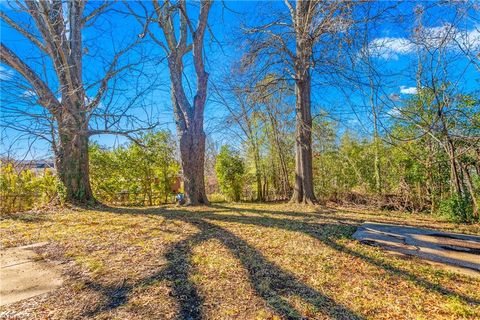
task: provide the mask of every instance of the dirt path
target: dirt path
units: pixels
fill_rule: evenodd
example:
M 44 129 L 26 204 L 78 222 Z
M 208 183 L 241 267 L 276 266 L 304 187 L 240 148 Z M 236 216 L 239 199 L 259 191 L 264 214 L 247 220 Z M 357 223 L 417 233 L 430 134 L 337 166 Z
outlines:
M 0 306 L 6 305 L 52 291 L 62 284 L 61 274 L 59 268 L 41 260 L 41 257 L 35 253 L 32 249 L 46 244 L 44 243 L 38 243 L 33 245 L 4 249 L 0 250 L 0 264 L 1 268 L 0 279 Z

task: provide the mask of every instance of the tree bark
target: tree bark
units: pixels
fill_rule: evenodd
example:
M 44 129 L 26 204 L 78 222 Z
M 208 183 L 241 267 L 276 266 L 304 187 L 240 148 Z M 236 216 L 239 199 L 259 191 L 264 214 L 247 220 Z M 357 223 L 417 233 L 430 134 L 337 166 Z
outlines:
M 257 143 L 253 142 L 252 143 L 252 144 L 254 155 L 255 176 L 256 176 L 257 191 L 256 200 L 260 202 L 264 200 L 264 193 L 262 189 L 262 175 L 260 167 L 261 166 L 260 161 L 260 156 Z M 254 137 L 251 138 L 254 139 Z
M 206 195 L 204 177 L 205 140 L 206 136 L 202 129 L 194 131 L 189 129 L 179 132 L 181 158 L 184 180 L 184 186 L 186 205 L 196 205 L 207 204 L 209 203 Z
M 450 164 L 450 170 L 451 182 L 453 186 L 454 190 L 454 191 L 459 197 L 463 197 L 462 187 L 461 180 L 459 174 L 458 165 L 456 159 L 456 152 L 455 147 L 448 135 L 446 136 L 447 142 L 447 147 Z
M 462 167 L 463 172 L 464 170 L 464 175 L 467 188 L 468 192 L 469 192 L 472 203 L 473 215 L 474 218 L 478 218 L 479 214 L 479 206 L 477 200 L 477 196 L 474 189 L 468 165 L 466 165 Z
M 373 139 L 374 147 L 374 170 L 375 186 L 375 190 L 377 194 L 382 194 L 381 187 L 380 159 L 379 152 L 380 154 L 379 137 L 377 119 L 377 114 L 375 106 L 375 102 L 374 97 L 375 93 L 374 88 L 374 84 L 372 80 L 370 80 L 370 90 L 371 88 L 370 100 L 372 112 L 374 129 Z
M 295 165 L 295 182 L 294 191 L 290 202 L 294 203 L 315 204 L 317 201 L 314 194 L 312 160 L 312 141 L 311 134 L 312 128 L 311 105 L 311 78 L 307 69 L 302 79 L 297 79 L 295 88 L 296 94 L 296 119 L 295 148 L 296 152 Z
M 209 203 L 206 195 L 204 173 L 205 144 L 206 136 L 203 129 L 203 124 L 204 116 L 203 112 L 205 104 L 208 75 L 204 70 L 197 70 L 197 76 L 198 84 L 197 93 L 194 98 L 193 109 L 186 97 L 182 83 L 183 64 L 180 57 L 173 54 L 169 60 L 169 64 L 172 84 L 172 102 L 174 106 L 174 110 L 177 132 L 179 140 L 182 168 L 184 180 L 185 205 L 208 205 Z
M 310 74 L 313 43 L 310 35 L 315 4 L 313 2 L 297 0 L 293 21 L 295 28 L 296 45 L 295 60 L 295 83 L 296 105 L 296 120 L 295 147 L 296 151 L 295 174 L 295 182 L 294 191 L 290 202 L 294 203 L 313 204 L 317 202 L 314 194 L 312 160 L 312 141 L 311 137 L 312 131 L 311 102 L 311 74 Z
M 63 114 L 58 121 L 59 143 L 56 151 L 55 149 L 57 171 L 60 179 L 64 185 L 66 190 L 66 201 L 69 203 L 84 205 L 96 203 L 92 192 L 89 179 L 89 169 L 88 146 L 89 137 L 85 119 L 78 119 L 68 114 Z
M 89 86 L 85 84 L 82 74 L 83 62 L 82 32 L 86 22 L 101 13 L 108 5 L 100 6 L 87 16 L 83 15 L 85 1 L 23 1 L 20 11 L 24 11 L 26 20 L 19 24 L 5 14 L 0 12 L 0 18 L 35 45 L 37 49 L 49 57 L 50 63 L 46 63 L 44 59 L 35 61 L 45 66 L 44 71 L 46 77 L 48 67 L 50 72 L 54 72 L 57 78 L 54 82 L 58 88 L 52 89 L 46 81 L 22 59 L 2 43 L 0 47 L 0 60 L 18 72 L 32 87 L 38 97 L 38 104 L 47 110 L 50 115 L 55 119 L 55 125 L 52 124 L 52 148 L 54 149 L 57 172 L 66 189 L 66 201 L 75 204 L 90 204 L 95 202 L 89 181 L 88 144 L 89 138 L 88 117 L 99 104 L 109 86 L 108 82 L 118 73 L 116 68 L 119 57 L 129 50 L 123 50 L 115 54 L 106 74 L 99 82 L 100 86 L 91 102 L 85 103 L 86 90 Z M 35 32 L 22 28 L 23 23 L 37 27 Z M 30 55 L 28 60 L 34 59 L 37 54 L 34 50 Z M 61 100 L 56 97 L 61 93 Z
M 269 118 L 273 138 L 273 142 L 276 148 L 278 155 L 280 165 L 281 173 L 280 178 L 281 176 L 282 191 L 283 193 L 282 198 L 283 200 L 287 199 L 290 195 L 291 187 L 289 181 L 289 175 L 282 144 L 278 127 L 278 123 L 274 114 L 270 107 L 267 105 L 268 118 Z
M 205 0 L 201 2 L 199 15 L 195 31 L 188 15 L 185 1 L 181 1 L 175 6 L 167 2 L 161 6 L 158 1 L 153 1 L 153 5 L 158 17 L 158 23 L 163 32 L 165 43 L 157 41 L 168 54 L 168 63 L 170 74 L 172 98 L 175 119 L 179 141 L 184 182 L 185 205 L 196 205 L 209 204 L 206 194 L 204 180 L 205 142 L 206 136 L 203 128 L 207 86 L 209 76 L 205 69 L 203 58 L 203 41 L 209 12 L 212 2 Z M 183 83 L 184 72 L 183 57 L 192 50 L 192 56 L 197 82 L 196 92 L 192 104 L 188 98 Z M 180 39 L 175 38 L 176 31 L 174 27 L 173 17 L 176 13 L 180 18 L 179 31 Z M 191 45 L 187 45 L 188 29 L 193 40 Z
M 480 175 L 480 148 L 476 148 L 475 150 L 477 158 L 477 160 L 474 165 L 475 167 L 475 169 L 477 173 L 477 175 Z
M 59 141 L 57 146 L 54 145 L 56 160 L 55 158 L 58 175 L 66 190 L 66 202 L 77 204 L 87 204 L 95 202 L 91 189 L 89 181 L 88 146 L 88 129 L 84 109 L 84 94 L 83 87 L 76 83 L 76 90 L 70 90 L 64 86 L 62 97 L 62 103 L 60 104 L 45 82 L 42 81 L 39 76 L 14 53 L 2 44 L 1 46 L 2 60 L 21 74 L 33 85 L 39 98 L 39 103 L 55 116 L 58 127 Z

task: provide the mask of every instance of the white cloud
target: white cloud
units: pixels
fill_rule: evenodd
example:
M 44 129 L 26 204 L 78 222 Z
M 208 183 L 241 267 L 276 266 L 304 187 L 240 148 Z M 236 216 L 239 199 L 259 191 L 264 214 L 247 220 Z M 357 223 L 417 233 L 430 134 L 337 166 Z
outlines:
M 414 39 L 419 45 L 428 47 L 428 48 L 451 47 L 454 43 L 454 41 L 458 35 L 458 30 L 450 24 L 446 24 L 438 27 L 424 28 L 419 31 L 414 35 Z
M 387 60 L 398 60 L 399 56 L 409 54 L 415 52 L 419 46 L 425 46 L 431 48 L 436 48 L 443 47 L 452 50 L 458 50 L 460 46 L 464 50 L 476 51 L 480 50 L 480 27 L 478 26 L 470 30 L 459 30 L 448 23 L 442 26 L 429 28 L 424 28 L 419 32 L 416 33 L 412 39 L 401 37 L 385 37 L 377 38 L 371 41 L 368 47 L 371 55 Z
M 476 29 L 473 30 L 467 33 L 467 38 L 469 43 L 475 46 L 480 46 L 480 26 L 477 26 Z
M 27 98 L 32 98 L 36 97 L 36 92 L 32 90 L 27 90 L 23 92 L 22 97 Z
M 387 114 L 392 117 L 397 117 L 401 116 L 401 110 L 399 108 L 395 107 L 394 107 L 388 111 Z
M 401 100 L 400 95 L 396 93 L 393 93 L 389 95 L 389 97 L 391 100 L 396 102 Z
M 407 54 L 414 51 L 415 47 L 411 41 L 406 38 L 384 37 L 375 39 L 369 44 L 369 49 L 371 54 L 378 57 L 389 60 L 397 60 L 399 54 Z
M 443 46 L 448 48 L 455 49 L 458 45 L 472 48 L 476 47 L 477 49 L 480 45 L 480 26 L 478 25 L 472 29 L 468 30 L 460 30 L 456 28 L 449 24 L 445 24 L 444 26 L 431 28 L 425 28 L 419 35 L 419 39 L 425 41 L 429 46 L 434 48 Z
M 405 94 L 410 94 L 408 95 L 417 94 L 417 89 L 416 87 L 412 87 L 400 86 L 400 93 Z
M 12 78 L 13 76 L 13 71 L 8 69 L 3 66 L 0 65 L 0 80 L 8 80 Z
M 480 26 L 478 26 L 474 29 L 466 32 L 460 32 L 455 39 L 458 44 L 462 49 L 467 50 L 477 51 L 480 50 Z

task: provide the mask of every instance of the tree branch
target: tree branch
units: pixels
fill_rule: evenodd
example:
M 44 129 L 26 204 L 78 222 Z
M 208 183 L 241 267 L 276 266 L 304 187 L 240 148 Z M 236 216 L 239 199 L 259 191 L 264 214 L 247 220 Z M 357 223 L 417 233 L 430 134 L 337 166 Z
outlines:
M 21 74 L 35 89 L 39 98 L 39 103 L 43 106 L 53 114 L 57 114 L 59 107 L 60 109 L 60 104 L 45 82 L 27 65 L 13 52 L 2 43 L 0 43 L 0 61 L 8 65 L 15 70 Z
M 41 50 L 46 53 L 48 53 L 47 50 L 46 46 L 38 39 L 7 16 L 7 15 L 0 11 L 0 18 L 2 19 L 9 25 L 28 39 L 34 44 Z
M 106 2 L 97 8 L 95 9 L 89 14 L 82 19 L 82 25 L 84 25 L 92 19 L 96 17 L 98 14 L 102 12 L 114 2 L 107 1 Z

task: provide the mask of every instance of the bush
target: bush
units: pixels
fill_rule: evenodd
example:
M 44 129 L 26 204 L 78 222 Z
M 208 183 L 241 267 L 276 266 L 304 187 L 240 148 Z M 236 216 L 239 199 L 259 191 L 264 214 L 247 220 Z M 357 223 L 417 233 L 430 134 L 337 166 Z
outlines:
M 50 203 L 52 200 L 58 196 L 59 182 L 58 178 L 53 174 L 51 170 L 47 169 L 41 174 L 37 175 L 31 170 L 24 170 L 20 172 L 16 171 L 11 163 L 1 165 L 0 172 L 0 198 L 1 202 L 0 209 L 1 213 L 8 213 L 18 211 L 24 211 Z
M 230 200 L 239 201 L 240 199 L 243 187 L 244 181 L 245 166 L 243 160 L 238 153 L 229 148 L 229 147 L 225 145 L 221 147 L 220 152 L 217 157 L 217 162 L 215 168 L 220 185 L 221 190 Z
M 213 193 L 208 195 L 208 198 L 211 203 L 221 203 L 226 201 L 225 196 L 223 194 L 219 193 Z
M 465 222 L 470 223 L 479 222 L 478 218 L 474 217 L 473 213 L 473 209 L 470 198 L 467 196 L 454 195 L 449 198 L 445 200 L 441 201 L 438 211 L 439 214 L 454 222 Z
M 169 132 L 165 131 L 147 133 L 140 138 L 140 144 L 131 143 L 112 150 L 103 148 L 96 144 L 91 144 L 89 149 L 91 174 L 90 175 L 92 189 L 96 198 L 105 203 L 127 205 L 157 205 L 171 200 L 173 188 L 176 184 L 179 170 L 179 164 L 175 158 L 175 144 Z

